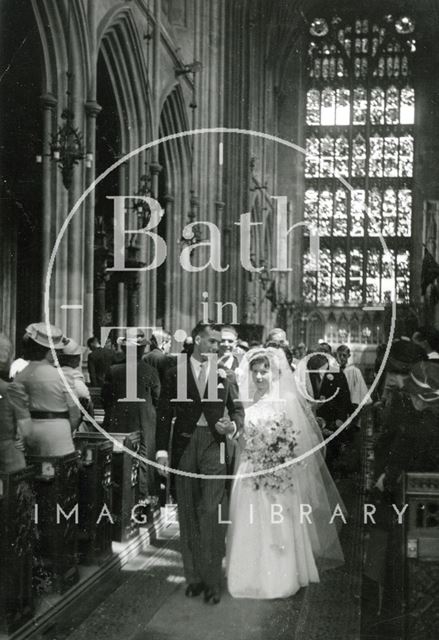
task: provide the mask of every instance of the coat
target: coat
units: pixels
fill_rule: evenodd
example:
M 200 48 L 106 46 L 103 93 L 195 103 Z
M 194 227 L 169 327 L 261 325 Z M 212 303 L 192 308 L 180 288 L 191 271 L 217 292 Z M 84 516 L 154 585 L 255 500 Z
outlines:
M 102 398 L 105 411 L 104 426 L 108 431 L 125 433 L 136 431 L 148 431 L 155 434 L 156 422 L 156 409 L 160 393 L 160 384 L 157 371 L 140 359 L 137 363 L 137 396 L 140 401 L 125 401 L 119 402 L 119 400 L 127 397 L 126 381 L 127 371 L 127 363 L 123 363 L 112 365 L 106 377 L 102 390 Z
M 316 416 L 324 419 L 327 425 L 331 425 L 337 420 L 345 421 L 352 411 L 352 406 L 349 389 L 346 378 L 342 372 L 326 372 L 321 379 L 319 373 L 311 372 L 310 377 L 314 398 L 318 400 L 333 398 L 325 402 L 317 405 Z
M 168 450 L 172 420 L 175 419 L 171 448 L 172 456 L 172 466 L 176 467 L 196 428 L 199 417 L 203 414 L 216 441 L 225 443 L 225 436 L 218 433 L 215 428 L 216 422 L 224 416 L 226 407 L 230 420 L 235 422 L 238 432 L 242 432 L 244 425 L 244 409 L 239 399 L 238 389 L 235 376 L 231 371 L 225 372 L 224 376 L 218 375 L 217 393 L 218 401 L 207 401 L 208 385 L 202 400 L 188 359 L 187 368 L 187 401 L 172 402 L 177 396 L 177 366 L 170 369 L 166 374 L 159 402 L 158 412 L 156 446 L 157 450 Z

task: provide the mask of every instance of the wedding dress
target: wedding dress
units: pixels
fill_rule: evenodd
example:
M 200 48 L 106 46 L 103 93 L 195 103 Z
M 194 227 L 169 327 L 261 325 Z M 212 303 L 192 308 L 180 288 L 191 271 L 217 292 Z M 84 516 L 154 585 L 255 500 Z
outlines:
M 253 392 L 250 366 L 256 352 L 265 354 L 280 371 L 278 387 L 247 406 L 245 421 L 246 429 L 258 430 L 270 429 L 273 424 L 273 416 L 278 416 L 280 411 L 291 420 L 296 442 L 294 457 L 304 456 L 302 460 L 285 466 L 280 473 L 285 473 L 289 481 L 283 485 L 267 487 L 263 475 L 255 475 L 254 451 L 249 450 L 251 440 L 243 445 L 231 495 L 226 555 L 228 588 L 233 597 L 263 599 L 292 597 L 300 588 L 319 581 L 319 570 L 343 564 L 343 555 L 337 534 L 337 517 L 330 521 L 337 504 L 342 511 L 343 504 L 325 464 L 322 449 L 306 455 L 314 447 L 318 448 L 322 439 L 312 414 L 296 389 L 294 377 L 282 352 L 269 348 L 248 353 L 240 368 L 240 391 L 245 402 L 247 391 Z

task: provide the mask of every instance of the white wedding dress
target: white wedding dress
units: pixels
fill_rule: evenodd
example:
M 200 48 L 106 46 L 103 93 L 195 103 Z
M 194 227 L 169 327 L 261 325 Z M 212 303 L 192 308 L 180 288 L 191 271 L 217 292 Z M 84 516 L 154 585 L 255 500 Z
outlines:
M 252 462 L 246 456 L 246 445 L 244 444 L 233 485 L 230 505 L 226 560 L 228 588 L 232 597 L 261 599 L 286 598 L 296 593 L 300 588 L 319 581 L 318 560 L 320 569 L 338 566 L 343 563 L 343 554 L 339 543 L 336 524 L 329 523 L 337 501 L 343 510 L 343 505 L 325 463 L 320 449 L 299 463 L 285 468 L 285 473 L 292 477 L 293 485 L 281 492 L 263 487 L 257 489 L 253 478 L 239 477 L 253 471 Z M 320 430 L 312 423 L 313 417 L 295 393 L 289 391 L 285 397 L 286 412 L 293 423 L 297 442 L 295 453 L 296 457 L 317 445 L 321 441 Z M 270 417 L 279 413 L 279 402 L 268 395 L 246 408 L 245 425 L 263 429 L 270 421 Z M 290 391 L 294 381 L 291 373 L 288 384 Z M 301 504 L 303 512 L 311 511 L 309 519 L 301 513 Z

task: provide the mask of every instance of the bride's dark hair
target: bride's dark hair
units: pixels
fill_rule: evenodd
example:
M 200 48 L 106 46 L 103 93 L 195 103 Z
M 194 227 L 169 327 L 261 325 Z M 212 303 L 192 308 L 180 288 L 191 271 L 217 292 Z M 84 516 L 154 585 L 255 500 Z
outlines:
M 263 364 L 269 368 L 271 368 L 271 364 L 269 359 L 266 355 L 262 354 L 257 354 L 250 360 L 249 365 L 251 370 L 253 370 L 254 366 L 258 364 Z

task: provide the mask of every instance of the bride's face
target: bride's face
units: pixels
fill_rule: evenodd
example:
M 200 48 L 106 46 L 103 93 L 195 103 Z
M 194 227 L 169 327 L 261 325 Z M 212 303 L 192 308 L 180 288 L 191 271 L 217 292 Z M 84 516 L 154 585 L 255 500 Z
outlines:
M 257 390 L 261 392 L 268 392 L 271 388 L 273 376 L 270 368 L 266 363 L 260 362 L 262 363 L 256 363 L 251 367 L 252 379 L 255 385 Z

